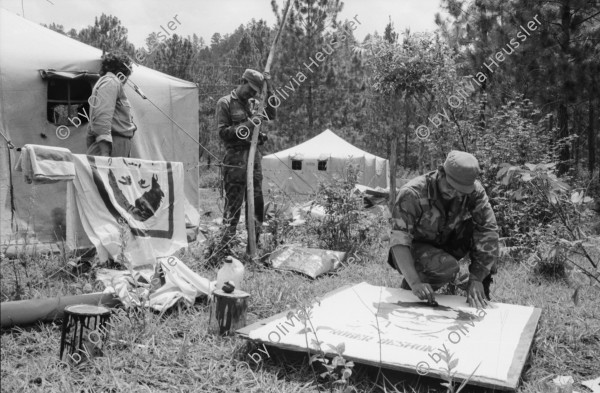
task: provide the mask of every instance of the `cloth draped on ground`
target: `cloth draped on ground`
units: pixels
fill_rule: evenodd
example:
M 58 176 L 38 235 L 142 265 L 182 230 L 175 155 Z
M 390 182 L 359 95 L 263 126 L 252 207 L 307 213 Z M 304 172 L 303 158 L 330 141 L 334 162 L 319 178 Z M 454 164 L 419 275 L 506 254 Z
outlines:
M 121 252 L 133 266 L 154 265 L 156 258 L 171 255 L 183 247 L 187 247 L 185 224 L 184 172 L 182 163 L 175 162 L 152 161 L 137 159 L 101 157 L 81 155 L 72 155 L 77 175 L 74 180 L 68 187 L 69 198 L 74 202 L 85 233 L 94 245 L 101 261 L 111 259 L 118 260 Z
M 156 263 L 160 264 L 160 269 L 164 275 L 159 288 L 151 284 L 157 269 L 153 270 L 149 265 L 147 269 L 137 269 L 132 272 L 107 269 L 98 269 L 96 276 L 97 280 L 102 282 L 105 286 L 104 293 L 115 293 L 126 308 L 146 306 L 160 312 L 171 307 L 181 298 L 186 305 L 193 305 L 196 297 L 203 295 L 210 295 L 214 289 L 215 283 L 210 281 L 194 272 L 179 259 L 171 256 L 158 258 Z
M 51 146 L 47 146 L 30 144 L 25 144 L 21 150 L 21 154 L 14 169 L 24 173 L 25 182 L 29 184 L 45 184 L 71 180 L 75 177 L 75 167 L 73 161 L 73 155 L 69 149 Z

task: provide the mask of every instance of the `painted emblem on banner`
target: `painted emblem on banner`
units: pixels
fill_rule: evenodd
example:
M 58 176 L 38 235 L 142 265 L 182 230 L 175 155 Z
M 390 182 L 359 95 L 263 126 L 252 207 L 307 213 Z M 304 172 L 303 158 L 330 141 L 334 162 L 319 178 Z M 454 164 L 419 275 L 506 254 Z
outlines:
M 121 189 L 111 168 L 109 171 L 109 184 L 117 202 L 120 206 L 137 220 L 143 222 L 147 220 L 155 214 L 163 200 L 164 194 L 158 181 L 158 176 L 153 173 L 151 182 L 152 186 L 150 190 L 145 192 L 132 203 L 127 198 L 125 194 Z M 138 183 L 142 188 L 146 188 L 149 186 L 143 187 L 145 180 L 141 179 Z M 128 186 L 132 185 L 130 175 L 126 178 L 130 181 L 124 184 Z M 121 180 L 118 182 L 123 184 Z
M 173 175 L 170 161 L 157 165 L 142 165 L 142 163 L 122 158 L 109 158 L 106 162 L 107 166 L 100 162 L 106 158 L 88 156 L 88 161 L 92 170 L 93 180 L 106 207 L 117 222 L 124 221 L 128 223 L 133 234 L 137 236 L 148 237 L 171 238 L 173 233 L 173 206 L 174 201 L 173 182 Z M 120 159 L 126 165 L 115 165 Z

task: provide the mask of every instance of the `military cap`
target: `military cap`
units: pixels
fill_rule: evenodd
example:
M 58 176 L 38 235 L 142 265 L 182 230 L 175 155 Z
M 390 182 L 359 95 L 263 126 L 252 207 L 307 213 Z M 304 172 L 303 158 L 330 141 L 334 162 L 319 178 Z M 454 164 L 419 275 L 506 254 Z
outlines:
M 471 154 L 462 151 L 453 150 L 448 155 L 444 165 L 444 169 L 448 183 L 457 190 L 463 193 L 469 194 L 473 192 L 475 188 L 474 183 L 480 171 L 478 160 Z
M 262 87 L 264 79 L 264 76 L 259 72 L 255 70 L 250 69 L 246 69 L 243 74 L 242 78 L 246 80 L 255 91 L 258 92 L 262 91 Z

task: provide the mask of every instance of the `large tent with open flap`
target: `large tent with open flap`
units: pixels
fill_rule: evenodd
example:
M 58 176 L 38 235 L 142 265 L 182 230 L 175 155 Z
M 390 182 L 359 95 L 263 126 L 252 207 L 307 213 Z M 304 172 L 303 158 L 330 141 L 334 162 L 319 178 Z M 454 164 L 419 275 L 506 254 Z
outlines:
M 351 163 L 360 169 L 358 184 L 374 188 L 388 188 L 389 165 L 387 160 L 364 151 L 354 146 L 328 129 L 320 134 L 305 142 L 291 148 L 279 152 L 264 156 L 262 160 L 263 174 L 263 189 L 282 190 L 287 193 L 309 194 L 318 190 L 319 181 L 327 181 L 343 175 L 347 164 Z
M 82 43 L 4 10 L 0 8 L 0 133 L 0 193 L 0 244 L 6 244 L 27 236 L 30 241 L 51 242 L 63 239 L 65 234 L 66 182 L 36 185 L 26 184 L 22 173 L 13 170 L 19 155 L 18 148 L 26 144 L 50 145 L 68 148 L 75 154 L 84 154 L 86 149 L 87 120 L 83 114 L 89 114 L 88 100 L 100 69 L 102 51 Z M 198 169 L 198 146 L 162 113 L 126 84 L 125 90 L 133 108 L 134 122 L 139 126 L 133 141 L 132 157 L 160 161 L 178 161 L 184 163 L 185 177 L 186 221 L 194 226 L 199 222 Z M 172 118 L 197 140 L 199 132 L 198 110 L 199 106 L 197 85 L 142 66 L 133 66 L 133 73 L 130 78 L 154 104 Z M 10 149 L 6 139 L 11 141 L 16 148 Z

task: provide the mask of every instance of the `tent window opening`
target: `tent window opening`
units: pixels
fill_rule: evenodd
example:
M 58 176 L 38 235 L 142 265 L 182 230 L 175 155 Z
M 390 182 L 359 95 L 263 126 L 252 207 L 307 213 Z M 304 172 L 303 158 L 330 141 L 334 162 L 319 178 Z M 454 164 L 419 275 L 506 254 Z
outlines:
M 302 168 L 302 161 L 298 160 L 292 160 L 292 169 L 295 170 L 301 170 Z
M 318 171 L 326 171 L 327 169 L 327 160 L 319 160 L 318 163 Z
M 88 121 L 90 109 L 88 100 L 92 92 L 92 85 L 89 80 L 82 78 L 80 79 L 48 79 L 47 120 L 55 125 L 62 125 L 69 126 L 81 124 Z

